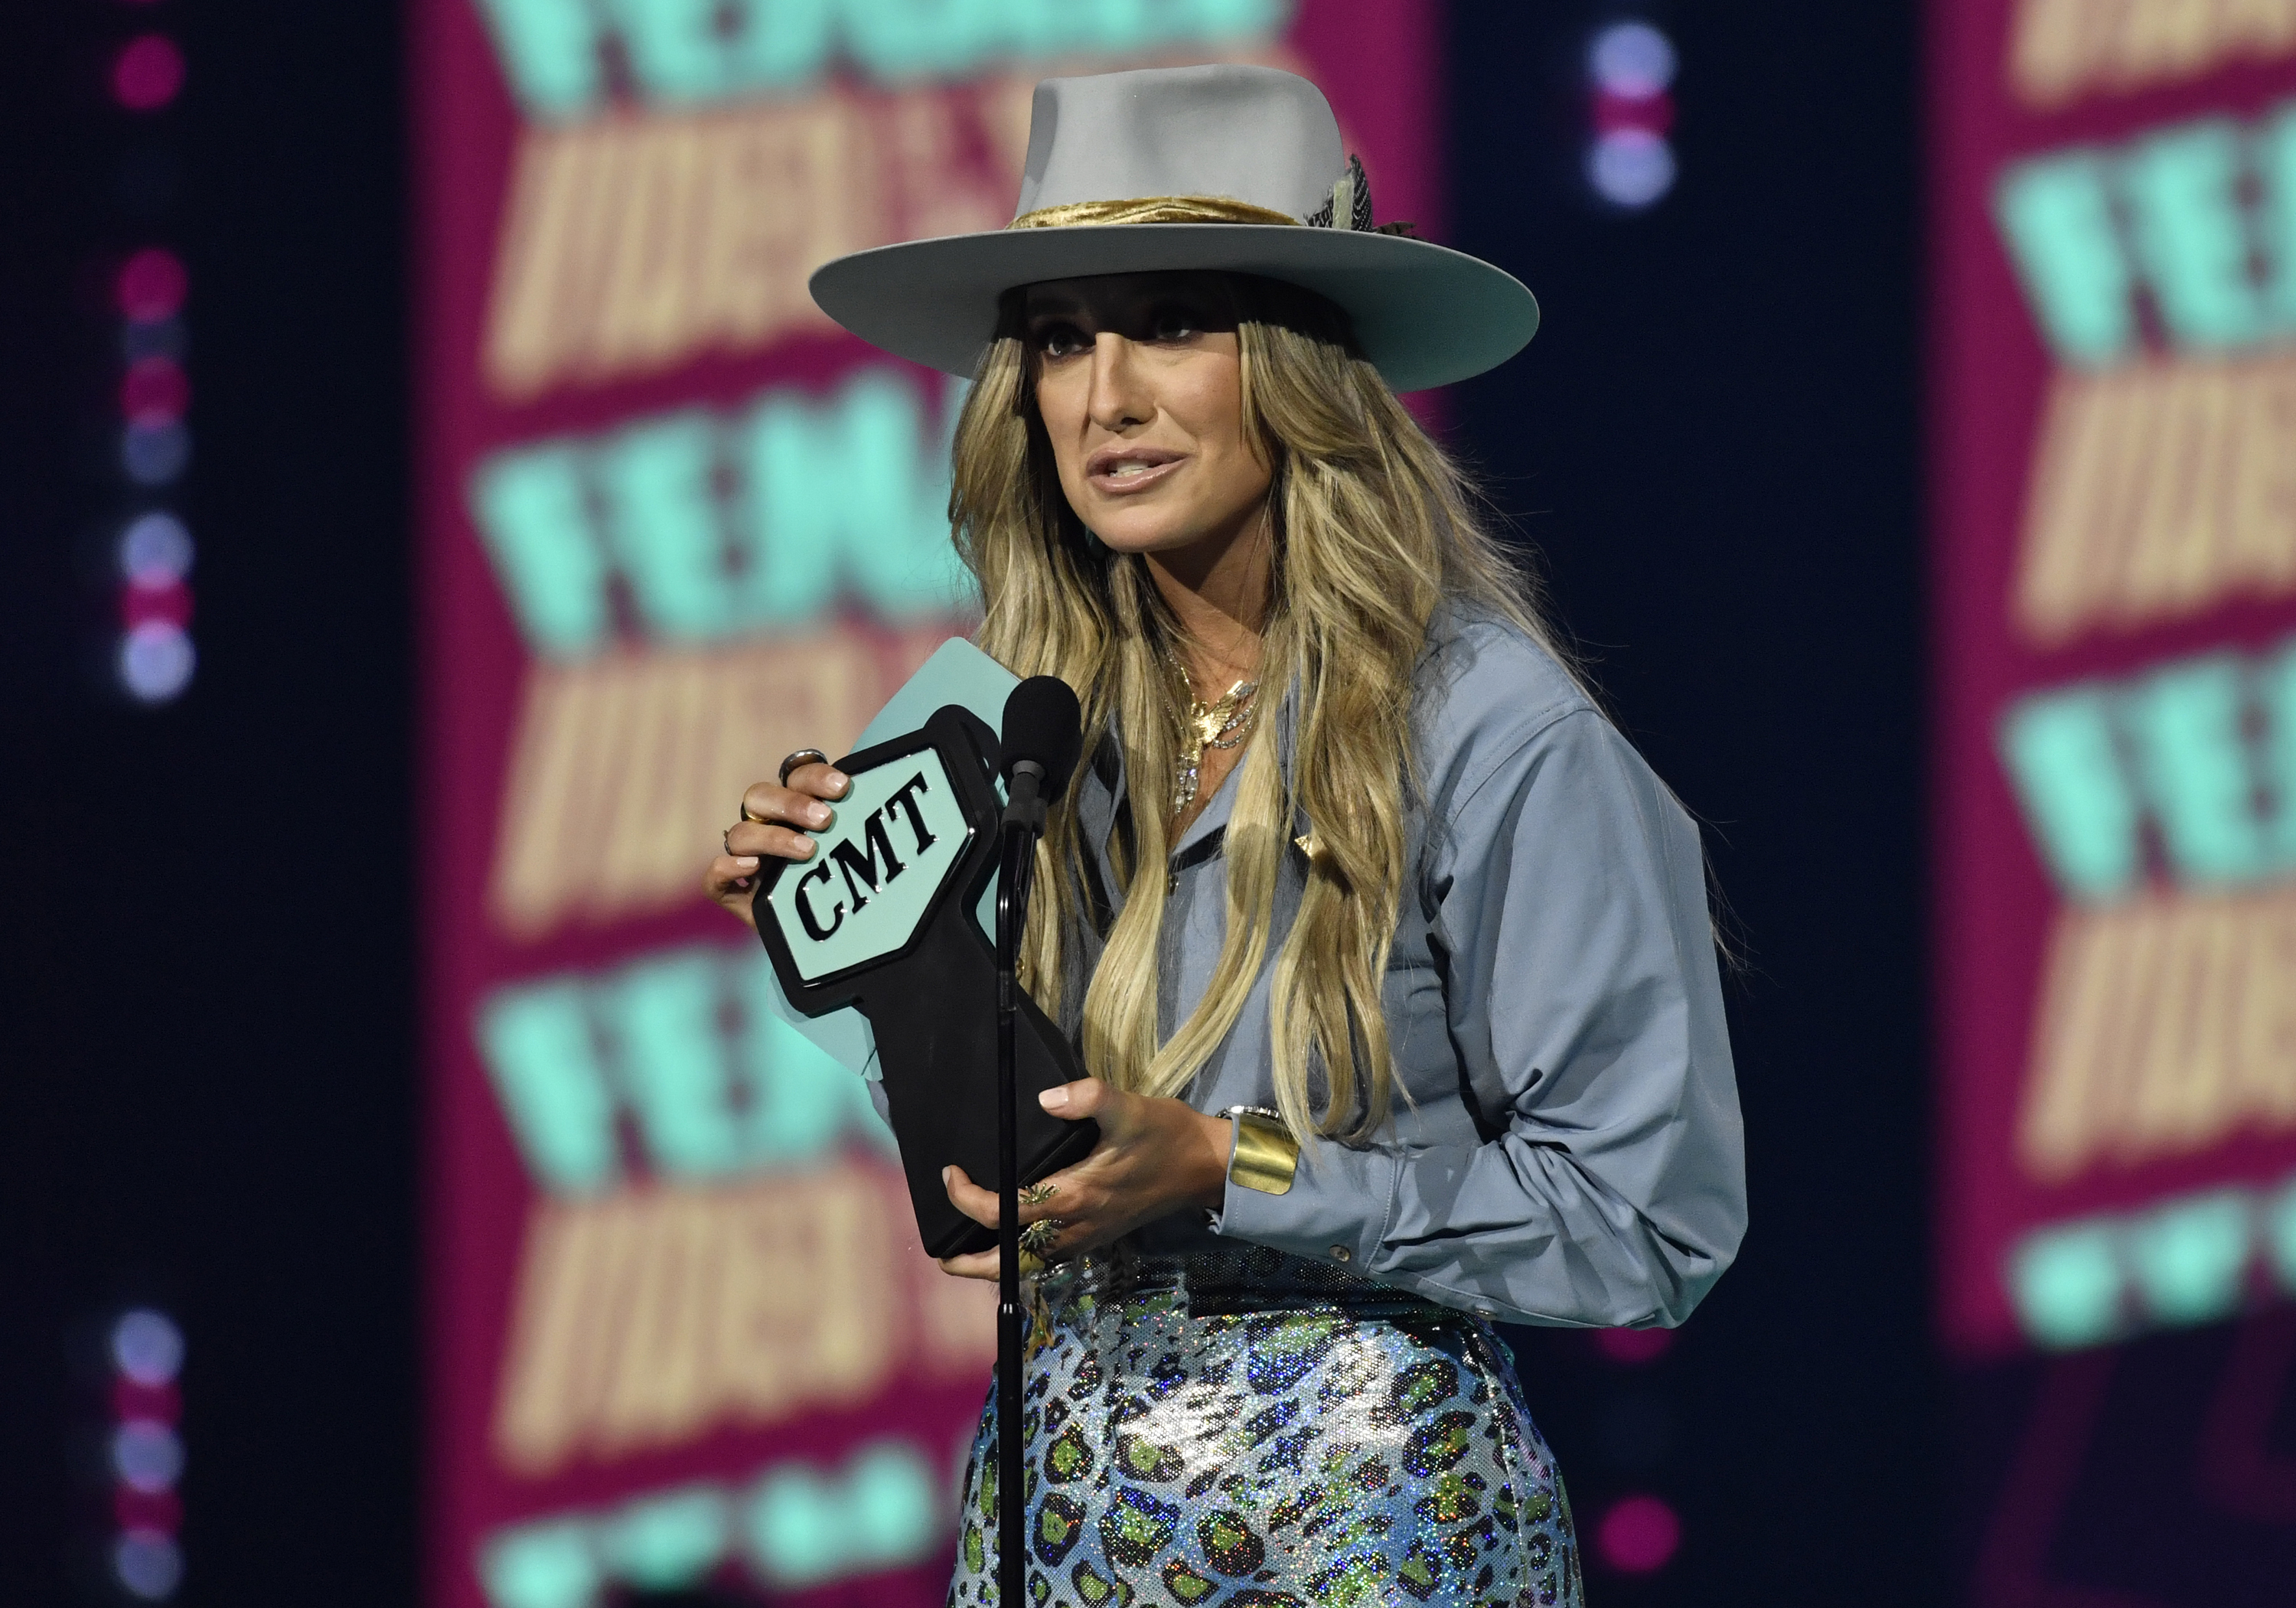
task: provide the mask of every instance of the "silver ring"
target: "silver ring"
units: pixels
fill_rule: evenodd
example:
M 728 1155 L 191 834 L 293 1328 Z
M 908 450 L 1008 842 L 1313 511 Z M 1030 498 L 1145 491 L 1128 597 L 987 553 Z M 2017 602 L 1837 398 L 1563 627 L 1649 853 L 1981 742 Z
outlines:
M 804 765 L 813 763 L 828 763 L 828 757 L 819 750 L 808 748 L 794 751 L 782 760 L 779 774 L 780 785 L 787 788 L 791 772 Z

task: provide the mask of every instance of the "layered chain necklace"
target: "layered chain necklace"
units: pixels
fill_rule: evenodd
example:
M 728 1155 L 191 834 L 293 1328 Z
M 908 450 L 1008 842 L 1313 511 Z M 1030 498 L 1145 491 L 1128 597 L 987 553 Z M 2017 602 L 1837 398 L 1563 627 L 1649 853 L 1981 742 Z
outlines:
M 1171 710 L 1178 728 L 1180 742 L 1173 792 L 1173 810 L 1176 816 L 1193 804 L 1200 790 L 1202 758 L 1209 750 L 1233 750 L 1246 740 L 1257 720 L 1257 682 L 1239 680 L 1214 702 L 1207 704 L 1194 697 L 1193 680 L 1176 660 L 1170 667 L 1189 698 L 1185 715 L 1175 706 Z

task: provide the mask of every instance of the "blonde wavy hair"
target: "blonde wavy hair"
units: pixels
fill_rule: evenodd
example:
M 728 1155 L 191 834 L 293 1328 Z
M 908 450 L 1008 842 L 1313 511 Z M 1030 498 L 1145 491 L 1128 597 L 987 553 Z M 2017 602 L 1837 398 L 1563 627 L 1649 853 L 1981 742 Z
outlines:
M 1303 816 L 1314 833 L 1303 900 L 1275 959 L 1271 1018 L 1275 1101 L 1292 1132 L 1361 1142 L 1387 1120 L 1395 1080 L 1381 992 L 1406 874 L 1406 797 L 1417 785 L 1412 737 L 1414 670 L 1435 610 L 1448 600 L 1499 617 L 1554 652 L 1532 582 L 1489 532 L 1461 474 L 1356 349 L 1342 313 L 1318 296 L 1265 279 L 1223 275 L 1238 320 L 1243 430 L 1270 469 L 1271 595 L 1259 678 L 1267 707 L 1242 756 L 1226 841 L 1227 902 L 1225 941 L 1201 1005 L 1160 1045 L 1158 975 L 1182 685 L 1172 669 L 1181 631 L 1140 557 L 1115 553 L 1092 538 L 1066 502 L 1034 399 L 1034 365 L 1021 332 L 1021 293 L 1013 292 L 956 424 L 950 513 L 957 549 L 983 595 L 980 645 L 1018 676 L 1056 675 L 1079 693 L 1086 756 L 1120 742 L 1130 797 L 1109 850 L 1123 898 L 1082 999 L 1081 1041 L 1086 1068 L 1120 1088 L 1152 1095 L 1180 1095 L 1233 1027 L 1267 956 L 1279 869 Z M 1095 911 L 1073 787 L 1049 822 L 1038 880 L 1021 960 L 1029 989 L 1057 1018 L 1063 1000 L 1063 948 Z M 1289 696 L 1293 718 L 1287 755 L 1275 701 Z

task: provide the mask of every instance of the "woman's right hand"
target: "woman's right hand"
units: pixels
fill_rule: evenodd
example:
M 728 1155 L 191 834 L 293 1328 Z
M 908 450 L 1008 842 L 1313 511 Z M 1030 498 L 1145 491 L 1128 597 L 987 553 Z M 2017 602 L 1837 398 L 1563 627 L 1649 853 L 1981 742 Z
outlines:
M 850 790 L 849 779 L 826 763 L 815 761 L 791 771 L 787 785 L 761 782 L 748 787 L 742 799 L 742 820 L 726 833 L 726 853 L 713 858 L 705 877 L 705 890 L 712 899 L 755 929 L 752 904 L 758 872 L 764 856 L 803 862 L 817 852 L 815 841 L 804 833 L 827 826 L 833 816 L 827 803 L 841 798 Z

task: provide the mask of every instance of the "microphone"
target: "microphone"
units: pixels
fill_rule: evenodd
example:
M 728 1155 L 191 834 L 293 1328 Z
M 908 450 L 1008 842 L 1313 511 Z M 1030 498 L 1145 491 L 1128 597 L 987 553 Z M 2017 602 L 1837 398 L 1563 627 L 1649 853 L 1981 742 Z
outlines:
M 996 1383 L 999 1514 L 998 1601 L 1016 1608 L 1025 1602 L 1026 1526 L 1021 1435 L 1024 1344 L 1019 1281 L 1019 1187 L 1016 1070 L 1017 956 L 1035 863 L 1037 841 L 1045 830 L 1048 803 L 1064 790 L 1081 754 L 1080 709 L 1075 692 L 1057 677 L 1038 675 L 1019 682 L 1005 701 L 1000 741 L 1009 800 L 1001 826 L 1000 874 L 996 912 L 999 1131 L 1000 1259 Z
M 1003 715 L 1002 769 L 1010 800 L 1003 820 L 1006 831 L 1019 827 L 1035 834 L 1043 833 L 1048 804 L 1063 792 L 1081 755 L 1080 707 L 1075 693 L 1056 677 L 1037 676 L 1021 681 L 1007 698 Z

